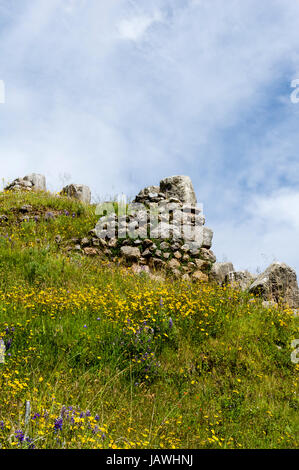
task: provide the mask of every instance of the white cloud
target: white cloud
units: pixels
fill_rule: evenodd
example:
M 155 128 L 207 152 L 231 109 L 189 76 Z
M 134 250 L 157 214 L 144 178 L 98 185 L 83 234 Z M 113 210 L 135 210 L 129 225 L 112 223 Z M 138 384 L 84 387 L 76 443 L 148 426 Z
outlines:
M 254 198 L 252 206 L 250 207 L 252 216 L 258 218 L 268 227 L 287 225 L 289 230 L 296 230 L 299 235 L 299 191 L 286 188 L 282 188 L 276 193 L 267 197 Z
M 242 209 L 242 217 L 236 213 L 233 218 L 220 222 L 215 221 L 215 249 L 219 251 L 219 260 L 232 260 L 237 269 L 248 269 L 255 273 L 257 268 L 264 269 L 267 265 L 276 260 L 284 261 L 297 269 L 299 268 L 299 254 L 297 247 L 299 236 L 299 191 L 286 188 L 280 190 L 268 196 L 257 196 L 253 195 Z
M 291 80 L 298 77 L 299 3 L 292 0 L 275 0 L 270 4 L 255 0 L 206 0 L 197 1 L 165 0 L 67 0 L 24 0 L 20 2 L 0 1 L 1 77 L 6 83 L 6 103 L 0 107 L 0 144 L 1 176 L 8 179 L 34 171 L 46 173 L 50 189 L 61 189 L 60 174 L 70 173 L 74 182 L 89 184 L 93 193 L 102 197 L 120 192 L 132 195 L 147 184 L 158 183 L 161 178 L 173 174 L 187 174 L 191 176 L 200 200 L 204 205 L 208 223 L 215 231 L 215 252 L 220 258 L 224 252 L 240 267 L 256 266 L 262 262 L 261 252 L 270 260 L 275 256 L 299 263 L 295 255 L 299 228 L 296 216 L 297 194 L 293 188 L 299 183 L 298 130 L 299 105 L 290 103 Z M 278 220 L 275 213 L 276 205 L 280 215 Z M 255 207 L 259 203 L 254 214 L 249 207 Z
M 119 24 L 118 27 L 119 36 L 124 39 L 135 41 L 139 40 L 153 24 L 162 21 L 162 15 L 160 11 L 156 11 L 151 15 L 143 15 L 127 18 L 129 19 L 122 19 Z

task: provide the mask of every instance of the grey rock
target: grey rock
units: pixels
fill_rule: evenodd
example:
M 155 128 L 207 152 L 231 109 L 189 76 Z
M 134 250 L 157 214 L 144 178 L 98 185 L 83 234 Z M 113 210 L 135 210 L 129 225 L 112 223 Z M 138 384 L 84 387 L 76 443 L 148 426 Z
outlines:
M 151 257 L 152 255 L 151 251 L 147 248 L 148 249 L 145 249 L 142 253 L 142 257 L 147 258 Z
M 213 231 L 209 228 L 201 226 L 197 226 L 187 225 L 185 224 L 183 228 L 183 234 L 185 242 L 193 241 L 199 245 L 199 247 L 210 249 L 212 245 L 213 233 Z
M 193 186 L 190 177 L 181 175 L 177 176 L 174 176 L 163 179 L 160 183 L 160 192 L 164 193 L 167 198 L 176 198 L 182 203 L 195 205 L 197 201 Z
M 134 218 L 140 223 L 147 223 L 148 217 L 148 212 L 144 210 L 138 210 L 134 216 Z
M 181 276 L 182 275 L 179 269 L 174 269 L 176 268 L 172 269 L 172 275 L 177 279 L 179 279 Z
M 7 186 L 6 186 L 5 190 L 23 190 L 46 191 L 46 181 L 45 176 L 38 174 L 32 173 L 34 174 L 27 175 L 23 178 L 19 178 L 15 179 L 12 183 Z
M 23 179 L 26 181 L 32 184 L 33 190 L 36 191 L 46 191 L 46 179 L 44 175 L 38 174 L 32 173 L 34 174 L 26 175 Z
M 122 246 L 120 250 L 121 255 L 126 259 L 124 260 L 131 262 L 135 262 L 139 260 L 141 256 L 139 248 L 135 247 L 126 246 Z
M 188 242 L 188 252 L 190 252 L 192 256 L 198 256 L 200 253 L 201 243 L 195 242 Z M 185 251 L 185 250 L 186 249 L 182 250 Z
M 85 247 L 83 250 L 84 254 L 88 256 L 97 256 L 99 253 L 98 249 L 93 247 Z
M 193 281 L 207 282 L 208 280 L 208 276 L 201 271 L 198 270 L 193 273 L 192 276 L 191 275 Z
M 84 237 L 81 241 L 81 246 L 84 247 L 88 246 L 90 244 L 90 240 L 86 237 Z
M 210 272 L 210 279 L 216 281 L 218 284 L 222 285 L 225 281 L 226 276 L 230 273 L 234 271 L 234 267 L 232 263 L 230 262 L 217 262 L 213 264 L 213 265 Z
M 109 248 L 113 248 L 117 247 L 118 241 L 116 238 L 111 238 L 108 242 L 107 244 Z
M 158 197 L 158 193 L 160 192 L 159 186 L 148 186 L 150 187 L 146 187 L 140 191 L 133 202 L 142 202 L 149 198 L 149 194 L 156 194 Z
M 155 269 L 163 269 L 165 266 L 165 261 L 162 260 L 158 258 L 154 257 L 152 257 L 151 259 L 150 257 L 149 263 L 150 267 L 154 268 Z
M 91 238 L 93 239 L 91 241 L 93 246 L 100 246 L 100 242 L 99 239 L 95 238 Z
M 168 239 L 170 238 L 175 240 L 181 238 L 181 234 L 180 230 L 176 227 L 170 224 L 164 223 L 166 222 L 161 222 L 155 228 L 151 230 L 150 236 L 155 239 Z
M 148 198 L 150 199 L 154 199 L 158 198 L 158 192 L 151 192 L 148 194 Z
M 154 244 L 152 245 L 151 245 L 149 249 L 150 249 L 151 252 L 153 252 L 157 250 L 157 246 L 158 245 Z
M 144 239 L 143 242 L 143 247 L 146 248 L 147 248 L 153 245 L 154 243 L 152 240 L 148 239 Z
M 249 288 L 249 292 L 261 296 L 264 300 L 278 302 L 281 300 L 291 308 L 295 309 L 299 307 L 299 291 L 296 273 L 291 267 L 284 263 L 279 262 L 275 262 L 268 267 L 253 283 Z
M 183 204 L 182 209 L 185 214 L 191 214 L 198 215 L 202 213 L 202 209 L 196 205 L 190 204 Z
M 97 239 L 99 240 L 99 245 L 103 248 L 107 248 L 107 243 L 105 239 L 101 238 Z
M 216 257 L 213 252 L 214 251 L 209 250 L 205 248 L 201 248 L 200 251 L 200 255 L 201 259 L 208 261 L 212 262 L 210 263 L 215 263 L 216 261 Z
M 186 253 L 190 251 L 190 247 L 189 244 L 185 243 L 186 244 L 182 245 L 181 250 Z
M 205 248 L 210 249 L 212 245 L 213 233 L 213 232 L 210 228 L 204 227 L 203 227 L 203 236 L 202 247 Z
M 176 251 L 180 249 L 181 247 L 181 243 L 177 241 L 178 242 L 173 243 L 171 246 L 172 251 Z
M 180 267 L 180 263 L 175 259 L 173 258 L 169 261 L 168 265 L 169 269 L 173 270 L 174 269 L 178 269 Z
M 253 283 L 256 278 L 256 276 L 255 276 L 248 271 L 247 270 L 243 271 L 236 271 L 232 270 L 232 271 L 227 273 L 225 277 L 225 283 L 230 285 L 235 288 L 239 289 L 243 291 L 247 290 L 252 283 Z
M 211 266 L 211 263 L 208 261 L 199 259 L 195 259 L 194 262 L 198 270 L 200 270 L 204 272 L 209 270 Z
M 84 203 L 90 204 L 91 200 L 91 192 L 89 187 L 85 185 L 77 184 L 70 184 L 62 189 L 62 194 L 64 194 L 69 197 L 74 198 Z
M 99 238 L 104 238 L 102 239 L 109 238 L 115 238 L 116 236 L 116 223 L 113 217 L 111 216 L 103 216 L 98 221 L 94 230 L 95 231 L 95 235 Z
M 160 249 L 164 251 L 165 250 L 169 249 L 170 246 L 169 243 L 165 242 L 162 242 L 160 245 Z

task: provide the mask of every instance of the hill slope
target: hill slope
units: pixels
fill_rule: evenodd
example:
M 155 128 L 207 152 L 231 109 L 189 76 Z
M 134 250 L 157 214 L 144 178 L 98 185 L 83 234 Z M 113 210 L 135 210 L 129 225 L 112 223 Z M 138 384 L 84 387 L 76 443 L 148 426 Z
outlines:
M 298 366 L 291 362 L 291 341 L 299 336 L 298 321 L 288 309 L 264 309 L 260 300 L 232 289 L 204 283 L 190 283 L 168 279 L 164 282 L 147 278 L 146 274 L 137 276 L 129 269 L 113 264 L 99 257 L 89 258 L 68 249 L 70 238 L 83 237 L 95 224 L 94 208 L 68 199 L 47 194 L 0 193 L 0 335 L 6 346 L 5 363 L 0 365 L 0 444 L 2 448 L 228 448 L 273 448 L 298 447 Z M 30 403 L 25 417 L 25 401 Z

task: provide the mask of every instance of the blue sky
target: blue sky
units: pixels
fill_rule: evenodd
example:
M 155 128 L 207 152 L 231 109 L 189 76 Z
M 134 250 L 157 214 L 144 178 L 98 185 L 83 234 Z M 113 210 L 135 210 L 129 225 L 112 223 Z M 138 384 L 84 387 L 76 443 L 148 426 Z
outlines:
M 21 0 L 0 0 L 0 78 L 6 84 L 6 104 L 0 104 L 0 143 L 1 177 L 8 181 L 31 172 L 46 174 L 49 190 L 58 190 L 67 182 L 83 183 L 90 186 L 95 199 L 104 199 L 119 193 L 133 196 L 144 186 L 157 183 L 164 177 L 177 174 L 187 174 L 192 178 L 199 202 L 203 202 L 208 226 L 214 230 L 214 250 L 219 261 L 231 260 L 238 269 L 262 269 L 275 259 L 287 262 L 299 272 L 299 252 L 297 248 L 299 236 L 299 131 L 299 105 L 291 102 L 291 81 L 299 77 L 299 0 L 293 0 L 225 0 Z

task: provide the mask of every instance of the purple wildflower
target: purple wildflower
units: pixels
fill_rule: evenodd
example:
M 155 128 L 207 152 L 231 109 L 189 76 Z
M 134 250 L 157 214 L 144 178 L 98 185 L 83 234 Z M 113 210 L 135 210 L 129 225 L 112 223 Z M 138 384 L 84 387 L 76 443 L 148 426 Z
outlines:
M 62 430 L 63 422 L 63 418 L 61 417 L 56 419 L 54 424 L 54 428 L 56 432 L 60 430 Z
M 15 430 L 15 435 L 17 439 L 20 443 L 24 441 L 24 434 L 21 430 L 17 430 L 16 432 Z

